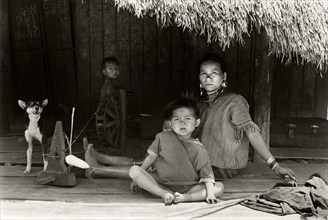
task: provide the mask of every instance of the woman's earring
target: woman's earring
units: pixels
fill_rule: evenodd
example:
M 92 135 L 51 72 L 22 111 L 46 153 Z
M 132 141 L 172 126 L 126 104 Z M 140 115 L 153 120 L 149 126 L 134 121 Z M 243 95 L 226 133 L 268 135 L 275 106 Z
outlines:
M 199 87 L 200 89 L 200 96 L 202 96 L 203 92 L 203 87 L 201 83 Z
M 221 86 L 224 88 L 226 88 L 228 85 L 227 81 L 225 80 L 223 81 Z

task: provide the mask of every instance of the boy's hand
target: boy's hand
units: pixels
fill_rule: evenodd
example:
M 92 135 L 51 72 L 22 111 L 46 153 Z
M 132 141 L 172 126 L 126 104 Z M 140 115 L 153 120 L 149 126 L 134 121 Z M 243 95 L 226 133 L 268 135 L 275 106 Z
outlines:
M 205 199 L 208 204 L 215 204 L 219 202 L 220 200 L 215 197 L 214 192 L 214 186 L 213 188 L 214 184 L 211 182 L 205 182 L 206 192 L 207 194 L 206 199 Z
M 214 196 L 207 196 L 206 198 L 206 202 L 210 204 L 215 204 L 221 201 L 218 199 L 213 195 Z
M 135 181 L 132 181 L 130 185 L 130 189 L 133 194 L 140 193 L 141 192 L 141 188 L 139 187 Z

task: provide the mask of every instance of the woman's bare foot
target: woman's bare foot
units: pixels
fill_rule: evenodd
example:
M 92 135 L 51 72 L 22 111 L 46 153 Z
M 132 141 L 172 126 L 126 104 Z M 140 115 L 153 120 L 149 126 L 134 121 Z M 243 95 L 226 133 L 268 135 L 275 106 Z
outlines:
M 94 176 L 92 175 L 96 167 L 100 166 L 99 165 L 96 159 L 93 154 L 94 149 L 93 148 L 93 144 L 88 144 L 87 139 L 85 143 L 84 138 L 83 141 L 83 145 L 87 144 L 87 147 L 83 146 L 85 150 L 85 159 L 86 163 L 91 167 L 85 170 L 85 177 L 88 178 L 92 179 Z
M 92 147 L 91 150 L 90 148 L 93 158 L 95 158 L 96 161 L 101 163 L 102 157 L 100 153 L 98 151 Z M 83 140 L 83 147 L 86 152 L 88 148 L 88 147 L 90 144 L 89 145 L 88 141 L 86 137 L 84 137 Z M 93 147 L 93 144 L 92 145 Z
M 186 198 L 185 198 L 184 194 L 178 193 L 180 192 L 175 192 L 174 195 L 175 197 L 173 202 L 177 204 L 185 201 Z
M 175 198 L 174 195 L 170 193 L 166 193 L 163 197 L 164 202 L 166 206 L 171 205 L 172 205 L 173 202 Z
M 86 152 L 88 145 L 88 141 L 86 137 L 84 137 L 83 140 L 83 147 Z
M 90 152 L 95 160 L 96 160 L 98 164 L 110 166 L 129 166 L 137 164 L 140 165 L 142 164 L 143 159 L 139 158 L 141 159 L 134 161 L 134 159 L 129 157 L 118 156 L 114 156 L 101 153 L 96 150 L 97 149 L 92 148 L 91 147 Z M 83 140 L 83 146 L 85 150 L 86 151 L 88 147 L 87 146 L 91 144 L 88 144 L 88 141 L 85 137 Z

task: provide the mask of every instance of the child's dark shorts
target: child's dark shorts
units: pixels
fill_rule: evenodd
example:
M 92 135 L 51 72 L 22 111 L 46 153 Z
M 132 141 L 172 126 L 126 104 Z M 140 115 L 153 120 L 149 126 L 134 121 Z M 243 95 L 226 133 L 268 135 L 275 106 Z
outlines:
M 170 186 L 164 185 L 173 192 L 178 192 L 182 194 L 186 193 L 187 192 L 193 187 L 196 185 L 195 183 L 195 185 L 191 185 L 175 186 Z
M 156 173 L 149 172 L 150 175 L 154 178 L 157 183 L 172 191 L 173 192 L 178 192 L 182 194 L 187 192 L 193 187 L 200 183 L 192 183 L 189 185 L 168 185 L 162 182 Z

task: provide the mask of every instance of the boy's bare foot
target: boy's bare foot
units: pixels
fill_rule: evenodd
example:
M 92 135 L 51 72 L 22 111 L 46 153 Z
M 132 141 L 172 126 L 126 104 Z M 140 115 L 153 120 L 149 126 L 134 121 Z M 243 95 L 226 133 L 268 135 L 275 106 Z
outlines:
M 173 194 L 169 193 L 166 193 L 163 198 L 164 202 L 166 206 L 171 205 L 172 205 L 175 198 Z
M 175 197 L 173 202 L 177 204 L 185 201 L 185 196 L 182 194 L 178 192 L 175 192 L 174 195 Z

